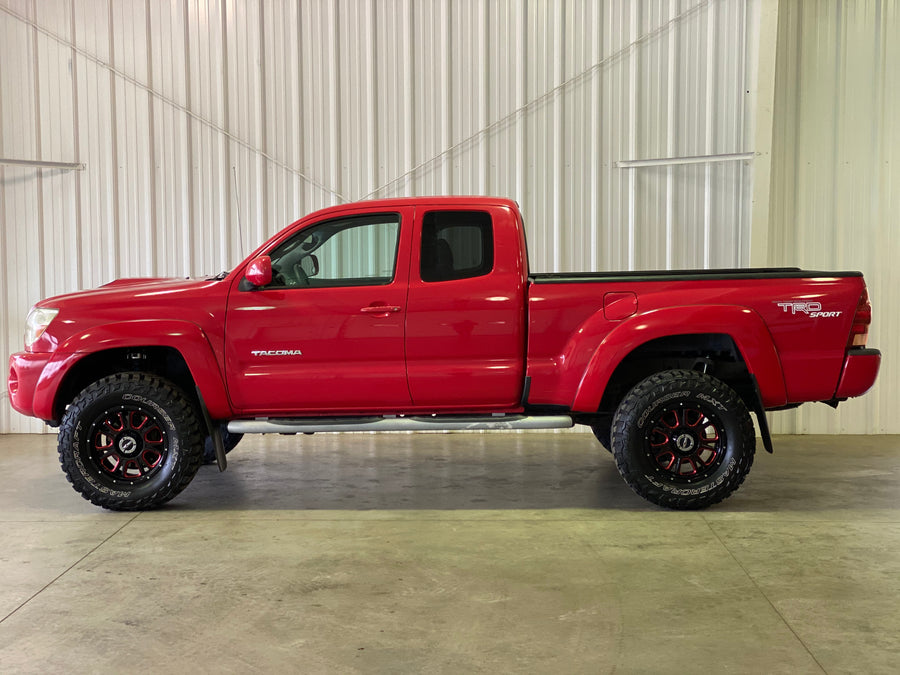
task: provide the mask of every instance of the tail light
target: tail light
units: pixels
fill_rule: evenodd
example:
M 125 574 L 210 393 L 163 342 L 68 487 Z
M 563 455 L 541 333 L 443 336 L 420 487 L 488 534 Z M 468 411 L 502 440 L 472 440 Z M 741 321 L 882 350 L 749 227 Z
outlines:
M 848 346 L 853 347 L 865 347 L 867 343 L 868 331 L 872 317 L 872 311 L 867 289 L 864 288 L 859 300 L 851 328 Z

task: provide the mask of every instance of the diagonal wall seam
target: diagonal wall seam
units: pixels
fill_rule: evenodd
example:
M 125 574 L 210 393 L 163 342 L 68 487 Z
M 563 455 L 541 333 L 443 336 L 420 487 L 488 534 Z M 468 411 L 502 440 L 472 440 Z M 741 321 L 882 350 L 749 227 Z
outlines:
M 156 99 L 187 115 L 192 119 L 224 136 L 231 141 L 264 158 L 276 166 L 299 177 L 311 185 L 346 202 L 347 198 L 339 192 L 281 161 L 249 142 L 234 135 L 225 128 L 206 118 L 108 63 L 101 58 L 76 45 L 71 41 L 41 26 L 37 23 L 7 7 L 0 5 L 0 10 L 83 57 L 107 70 L 112 74 L 141 89 Z
M 420 170 L 454 152 L 460 148 L 475 141 L 533 108 L 549 101 L 559 93 L 590 78 L 597 72 L 625 56 L 638 46 L 661 35 L 676 24 L 693 15 L 712 4 L 715 0 L 704 0 L 645 34 L 608 56 L 521 106 L 433 156 L 386 183 L 353 201 L 368 199 L 408 178 Z

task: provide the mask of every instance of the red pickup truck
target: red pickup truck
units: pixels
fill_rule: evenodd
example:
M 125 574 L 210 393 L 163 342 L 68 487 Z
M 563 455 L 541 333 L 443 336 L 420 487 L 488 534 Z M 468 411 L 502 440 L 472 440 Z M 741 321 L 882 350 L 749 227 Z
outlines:
M 269 240 L 231 272 L 203 280 L 123 279 L 93 290 L 47 299 L 37 304 L 27 319 L 25 351 L 11 356 L 8 388 L 13 408 L 57 426 L 61 466 L 76 490 L 95 504 L 117 510 L 148 509 L 168 501 L 188 485 L 204 460 L 226 467 L 226 454 L 245 433 L 298 433 L 377 430 L 554 429 L 585 423 L 612 454 L 626 483 L 647 500 L 669 508 L 697 509 L 719 502 L 740 486 L 752 464 L 756 437 L 749 411 L 755 412 L 764 446 L 772 451 L 765 412 L 819 400 L 831 404 L 865 393 L 876 380 L 881 353 L 865 347 L 872 312 L 861 273 L 768 269 L 565 274 L 529 274 L 522 216 L 514 202 L 499 198 L 431 197 L 370 201 L 327 208 L 299 220 Z

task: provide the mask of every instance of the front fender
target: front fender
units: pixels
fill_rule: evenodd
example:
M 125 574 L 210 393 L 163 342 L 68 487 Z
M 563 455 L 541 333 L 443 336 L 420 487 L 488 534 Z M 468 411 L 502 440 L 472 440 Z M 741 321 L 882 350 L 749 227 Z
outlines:
M 787 401 L 783 372 L 772 337 L 762 318 L 750 308 L 728 305 L 699 305 L 663 308 L 640 314 L 622 322 L 605 337 L 594 352 L 577 389 L 572 409 L 581 412 L 594 412 L 598 409 L 604 392 L 615 369 L 635 349 L 655 339 L 678 335 L 701 334 L 721 334 L 730 336 L 740 352 L 750 373 L 756 377 L 764 405 L 769 408 L 784 405 Z
M 221 369 L 209 340 L 200 327 L 188 321 L 147 319 L 112 323 L 92 327 L 69 337 L 60 345 L 46 364 L 36 385 L 34 397 L 34 415 L 43 419 L 53 419 L 55 396 L 65 376 L 73 365 L 88 355 L 110 349 L 136 347 L 170 347 L 178 351 L 184 359 L 193 379 L 200 391 L 211 416 L 215 419 L 228 419 L 232 414 L 225 388 Z

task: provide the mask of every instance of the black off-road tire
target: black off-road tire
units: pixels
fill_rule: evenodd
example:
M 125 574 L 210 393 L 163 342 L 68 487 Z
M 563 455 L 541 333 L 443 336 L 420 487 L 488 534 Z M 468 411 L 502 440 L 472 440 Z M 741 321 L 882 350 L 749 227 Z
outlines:
M 225 424 L 219 426 L 226 455 L 236 447 L 243 437 L 243 434 L 229 432 Z M 203 463 L 205 465 L 216 464 L 217 461 L 214 444 L 211 436 L 207 435 L 204 440 Z
M 722 501 L 740 487 L 752 465 L 755 452 L 755 433 L 748 409 L 738 394 L 726 384 L 710 375 L 688 370 L 670 370 L 652 375 L 635 386 L 621 402 L 614 416 L 612 437 L 613 451 L 619 472 L 636 493 L 653 503 L 672 509 L 701 509 Z
M 202 458 L 204 436 L 195 404 L 175 385 L 160 377 L 143 373 L 120 373 L 103 378 L 84 389 L 67 409 L 63 417 L 58 436 L 59 459 L 63 470 L 74 489 L 91 502 L 106 509 L 128 511 L 152 509 L 172 499 L 188 485 L 198 471 Z

